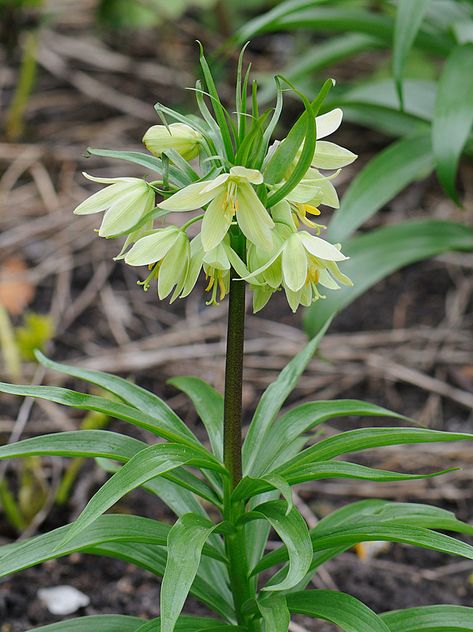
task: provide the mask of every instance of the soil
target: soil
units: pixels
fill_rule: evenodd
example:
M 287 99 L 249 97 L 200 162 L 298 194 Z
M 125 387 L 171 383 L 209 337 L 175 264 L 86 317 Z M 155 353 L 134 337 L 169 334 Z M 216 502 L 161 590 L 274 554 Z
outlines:
M 102 175 L 123 175 L 116 163 L 80 159 L 86 145 L 136 148 L 136 140 L 154 119 L 132 115 L 98 95 L 85 94 L 68 78 L 43 68 L 27 113 L 27 132 L 19 151 L 4 144 L 0 150 L 0 166 L 4 171 L 34 144 L 44 152 L 35 163 L 36 171 L 22 170 L 9 193 L 18 218 L 5 217 L 2 227 L 6 234 L 22 222 L 30 229 L 5 250 L 5 256 L 20 253 L 37 276 L 36 296 L 29 309 L 55 315 L 56 335 L 48 353 L 55 358 L 102 362 L 101 368 L 119 371 L 166 398 L 202 438 L 203 431 L 185 399 L 165 382 L 175 372 L 201 375 L 221 389 L 223 370 L 221 347 L 225 316 L 224 305 L 210 317 L 201 297 L 169 306 L 136 288 L 136 273 L 109 264 L 116 245 L 100 243 L 86 225 L 80 234 L 76 217 L 70 224 L 70 209 L 85 196 L 75 175 L 84 168 Z M 317 398 L 338 397 L 363 399 L 399 410 L 439 429 L 471 431 L 472 412 L 455 397 L 440 395 L 422 381 L 410 382 L 368 364 L 374 353 L 388 366 L 393 361 L 468 393 L 473 393 L 471 362 L 464 355 L 471 349 L 472 311 L 471 257 L 438 259 L 408 267 L 375 287 L 336 318 L 321 354 L 331 351 L 336 360 L 317 358 L 289 403 Z M 118 613 L 150 618 L 159 615 L 159 583 L 147 572 L 115 560 L 76 554 L 29 570 L 0 582 L 0 632 L 25 632 L 33 627 L 62 620 L 50 614 L 37 597 L 38 588 L 68 583 L 90 596 L 90 604 L 73 616 Z M 354 552 L 347 552 L 326 565 L 324 574 L 314 580 L 317 587 L 333 587 L 353 595 L 377 611 L 440 603 L 473 605 L 473 562 L 395 544 L 372 559 L 361 561 Z M 455 511 L 461 519 L 472 521 L 471 452 L 390 451 L 387 457 L 372 455 L 359 462 L 394 469 L 412 466 L 413 458 L 420 469 L 465 464 L 467 472 L 419 484 L 350 486 L 334 481 L 301 487 L 298 496 L 308 511 L 319 517 L 368 493 L 393 500 L 429 502 Z M 284 345 L 302 346 L 301 314 L 292 315 L 280 294 L 248 326 L 250 342 L 269 339 L 273 344 L 246 356 L 245 415 L 248 420 L 262 391 L 288 358 Z M 433 177 L 410 187 L 372 220 L 369 227 L 428 215 L 464 221 L 455 207 L 446 202 Z M 149 104 L 159 99 L 182 104 L 181 86 L 148 84 L 128 69 L 117 74 L 105 66 L 97 68 L 63 50 L 70 72 L 90 73 L 94 80 Z M 36 530 L 42 533 L 73 520 L 100 482 L 99 470 L 86 465 L 66 507 L 48 511 Z M 173 40 L 172 54 L 167 47 L 159 61 L 173 71 L 194 72 L 189 32 L 197 33 L 200 25 L 187 17 L 176 32 L 161 31 L 164 40 Z M 78 427 L 83 416 L 75 411 L 35 405 L 23 436 Z M 361 154 L 363 163 L 388 140 L 373 133 L 346 125 L 343 135 L 333 139 Z M 172 521 L 173 516 L 160 501 L 144 492 L 134 492 L 114 509 Z M 107 35 L 110 49 L 127 56 L 131 63 L 156 59 L 156 44 L 149 35 L 138 42 Z M 72 50 L 72 37 L 88 34 L 90 15 L 80 13 L 55 26 L 58 35 L 67 36 Z M 15 398 L 6 398 L 0 416 L 2 441 L 7 441 L 20 405 Z M 60 218 L 50 231 L 32 229 L 30 225 L 48 213 Z M 0 513 L 0 536 L 2 543 L 15 539 L 15 532 Z M 301 618 L 299 622 L 309 631 L 329 632 L 334 626 Z M 253 53 L 263 69 L 275 60 L 264 58 L 264 40 Z M 331 429 L 355 427 L 366 421 L 354 419 L 331 423 Z M 162 343 L 163 359 L 147 359 L 146 353 L 160 347 L 160 338 L 177 342 Z M 143 433 L 114 421 L 110 427 L 143 438 Z M 439 341 L 436 332 L 448 327 L 459 336 Z M 54 480 L 53 463 L 45 459 L 44 470 L 48 483 Z M 190 598 L 185 612 L 206 613 L 200 605 Z M 8 478 L 14 489 L 18 479 L 17 465 L 10 467 Z M 32 380 L 36 365 L 24 363 L 24 378 Z M 123 351 L 130 351 L 131 370 L 120 364 Z M 34 182 L 53 186 L 30 195 Z M 389 336 L 404 335 L 403 343 L 395 347 Z M 205 31 L 213 45 L 221 42 L 211 31 Z M 364 332 L 367 339 L 366 348 L 356 342 Z M 8 65 L 15 77 L 18 59 Z M 10 96 L 13 82 L 6 83 L 6 94 Z M 337 345 L 337 336 L 347 346 L 346 350 Z

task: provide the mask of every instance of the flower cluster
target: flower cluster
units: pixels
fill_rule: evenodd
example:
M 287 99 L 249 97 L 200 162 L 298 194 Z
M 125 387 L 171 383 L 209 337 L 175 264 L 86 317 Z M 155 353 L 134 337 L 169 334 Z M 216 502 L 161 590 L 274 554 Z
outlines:
M 308 305 L 324 296 L 325 289 L 335 290 L 352 282 L 339 270 L 338 263 L 346 259 L 339 244 L 333 245 L 319 236 L 324 227 L 312 220 L 321 214 L 320 205 L 337 209 L 340 204 L 332 180 L 342 168 L 357 158 L 352 152 L 324 139 L 338 129 L 343 120 L 340 108 L 316 117 L 323 95 L 312 104 L 305 100 L 305 110 L 286 138 L 269 145 L 281 108 L 282 92 L 279 88 L 278 107 L 262 115 L 244 112 L 246 84 L 241 82 L 240 71 L 237 86 L 237 103 L 241 109 L 233 122 L 220 101 L 212 79 L 207 74 L 207 85 L 214 114 L 208 108 L 200 81 L 196 86 L 197 101 L 203 118 L 186 117 L 160 105 L 156 106 L 164 124 L 151 126 L 142 140 L 150 154 L 113 152 L 117 158 L 124 158 L 152 168 L 159 174 L 156 180 L 133 178 L 87 178 L 107 186 L 74 209 L 77 214 L 105 212 L 99 231 L 100 236 L 108 238 L 126 236 L 125 244 L 117 258 L 132 266 L 148 266 L 150 272 L 143 284 L 146 291 L 155 280 L 159 297 L 172 300 L 189 296 L 202 271 L 205 275 L 211 304 L 217 303 L 229 292 L 230 280 L 235 277 L 248 283 L 252 289 L 254 311 L 261 309 L 275 291 L 283 290 L 293 312 L 300 304 Z M 192 213 L 186 222 L 169 223 L 167 216 L 172 213 Z M 198 224 L 201 231 L 191 239 L 187 231 Z M 168 124 L 165 117 L 175 117 L 177 122 Z M 204 77 L 209 70 L 203 57 Z

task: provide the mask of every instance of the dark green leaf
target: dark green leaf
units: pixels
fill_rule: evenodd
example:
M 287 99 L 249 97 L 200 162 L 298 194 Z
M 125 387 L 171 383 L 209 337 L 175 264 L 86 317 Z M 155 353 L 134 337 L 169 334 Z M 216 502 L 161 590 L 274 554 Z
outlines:
M 287 595 L 287 604 L 291 612 L 325 620 L 334 623 L 345 632 L 390 632 L 389 628 L 383 620 L 370 609 L 352 596 L 340 592 L 325 590 L 311 590 Z
M 199 416 L 204 424 L 211 443 L 213 452 L 217 458 L 222 459 L 223 455 L 223 396 L 215 389 L 203 380 L 197 377 L 189 377 L 179 376 L 172 379 L 168 382 L 190 397 Z
M 287 606 L 285 594 L 272 593 L 258 600 L 258 607 L 263 619 L 265 632 L 287 632 L 290 621 L 290 614 Z
M 137 632 L 143 624 L 143 620 L 136 617 L 132 617 L 121 615 L 96 615 L 92 616 L 82 617 L 75 619 L 67 620 L 44 626 L 36 627 L 28 632 Z
M 398 5 L 394 33 L 393 56 L 393 74 L 396 81 L 401 107 L 403 103 L 402 82 L 402 77 L 405 63 L 430 3 L 430 0 L 417 0 L 415 3 L 410 0 L 399 0 Z
M 417 608 L 412 608 L 384 613 L 381 617 L 386 624 L 388 625 L 390 632 L 469 632 L 473 631 L 473 608 L 455 605 L 436 605 Z
M 230 629 L 237 630 L 240 628 L 233 626 L 222 626 L 221 622 L 209 618 L 183 615 L 179 617 L 174 628 L 174 632 L 203 632 L 207 630 L 211 630 L 218 632 L 222 629 Z M 159 632 L 161 629 L 161 618 L 159 617 L 148 622 L 138 629 L 137 632 Z
M 469 43 L 458 47 L 452 52 L 445 65 L 439 83 L 432 130 L 432 142 L 437 165 L 437 172 L 440 182 L 449 196 L 458 202 L 455 184 L 456 175 L 460 156 L 470 133 L 473 122 L 473 75 L 472 71 L 473 61 L 473 44 Z
M 271 384 L 262 395 L 250 425 L 243 447 L 243 460 L 245 472 L 251 474 L 255 465 L 256 452 L 254 446 L 263 445 L 265 436 L 275 419 L 286 399 L 294 389 L 300 376 L 301 376 L 312 357 L 328 326 L 328 322 L 325 328 L 314 338 L 310 341 L 306 347 L 293 358 L 280 373 L 276 381 Z
M 193 434 L 179 417 L 165 402 L 153 393 L 119 376 L 95 370 L 85 369 L 71 365 L 55 362 L 43 355 L 39 350 L 34 353 L 38 361 L 45 367 L 98 386 L 121 399 L 127 404 L 134 407 L 147 414 L 156 417 L 160 420 L 164 420 L 169 427 L 173 427 L 177 431 L 194 439 Z

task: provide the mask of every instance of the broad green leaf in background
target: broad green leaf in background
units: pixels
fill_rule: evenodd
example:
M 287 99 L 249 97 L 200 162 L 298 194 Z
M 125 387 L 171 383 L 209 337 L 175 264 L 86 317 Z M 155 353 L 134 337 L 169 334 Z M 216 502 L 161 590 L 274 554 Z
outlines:
M 36 358 L 45 367 L 95 385 L 111 393 L 122 400 L 127 404 L 140 410 L 165 422 L 176 431 L 194 438 L 192 433 L 178 416 L 163 400 L 153 393 L 119 376 L 90 369 L 85 369 L 75 366 L 56 362 L 48 358 L 39 351 L 35 351 Z
M 284 543 L 289 557 L 289 565 L 287 576 L 279 584 L 268 587 L 268 590 L 275 591 L 288 590 L 298 584 L 308 571 L 312 558 L 312 547 L 308 529 L 304 520 L 297 510 L 293 508 L 288 514 L 285 501 L 269 501 L 256 507 L 251 513 L 260 514 L 268 521 Z
M 327 321 L 371 287 L 394 271 L 412 263 L 449 251 L 473 251 L 473 228 L 453 222 L 432 220 L 415 220 L 398 225 L 384 227 L 352 239 L 343 244 L 344 253 L 351 258 L 343 264 L 343 272 L 352 279 L 354 286 L 327 293 L 327 298 L 316 303 L 304 313 L 304 328 L 310 336 L 319 335 L 322 327 L 327 327 Z
M 290 612 L 321 619 L 334 623 L 344 632 L 392 632 L 383 620 L 370 609 L 352 596 L 340 592 L 325 590 L 312 590 L 310 591 L 298 592 L 287 595 L 287 602 Z
M 131 617 L 123 615 L 93 615 L 64 621 L 32 629 L 28 632 L 99 632 L 136 632 L 142 626 L 143 620 L 136 617 Z
M 156 477 L 184 465 L 190 465 L 218 471 L 222 471 L 223 466 L 209 454 L 207 458 L 200 451 L 186 446 L 175 444 L 162 443 L 145 448 L 131 459 L 107 481 L 96 493 L 89 502 L 78 518 L 72 525 L 64 542 L 69 541 L 87 527 L 125 495 L 134 489 Z
M 328 327 L 328 322 L 325 328 L 297 354 L 286 366 L 281 372 L 278 377 L 265 391 L 260 399 L 243 445 L 243 462 L 245 471 L 251 473 L 255 463 L 256 453 L 254 446 L 264 444 L 264 437 L 268 429 L 272 424 L 288 396 L 294 389 L 299 378 L 302 374 L 310 361 L 320 341 Z
M 167 542 L 168 556 L 160 593 L 161 632 L 173 632 L 175 624 L 181 612 L 199 567 L 203 547 L 212 532 L 216 529 L 218 525 L 196 514 L 185 514 L 174 524 L 169 533 Z
M 290 621 L 290 613 L 287 606 L 285 594 L 271 593 L 258 600 L 258 607 L 263 619 L 265 632 L 287 632 Z
M 440 181 L 447 194 L 458 203 L 458 196 L 456 190 L 455 183 L 460 155 L 470 134 L 473 122 L 473 43 L 468 43 L 456 48 L 449 57 L 443 69 L 438 88 L 432 130 L 432 141 L 436 162 L 437 174 Z
M 379 153 L 355 176 L 343 197 L 340 208 L 333 213 L 328 229 L 327 238 L 333 242 L 343 242 L 359 227 L 406 187 L 413 182 L 426 176 L 433 170 L 434 162 L 430 138 L 428 133 L 422 133 L 395 142 Z
M 395 24 L 393 50 L 393 74 L 396 82 L 401 108 L 403 107 L 403 100 L 402 79 L 404 67 L 406 61 L 431 0 L 398 0 L 398 4 Z
M 388 625 L 390 632 L 473 632 L 473 608 L 469 607 L 454 605 L 435 605 L 388 612 L 381 615 L 382 620 Z
M 237 631 L 243 629 L 237 626 L 223 625 L 221 621 L 204 617 L 190 616 L 183 615 L 179 617 L 174 628 L 174 632 L 204 632 L 209 631 L 218 632 L 226 630 L 232 630 Z M 160 632 L 162 617 L 157 618 L 149 621 L 140 627 L 136 632 Z
M 222 394 L 220 393 L 205 381 L 197 377 L 178 376 L 167 381 L 169 383 L 185 393 L 191 399 L 194 406 L 207 431 L 212 446 L 213 454 L 222 461 L 223 455 L 223 423 L 224 407 Z

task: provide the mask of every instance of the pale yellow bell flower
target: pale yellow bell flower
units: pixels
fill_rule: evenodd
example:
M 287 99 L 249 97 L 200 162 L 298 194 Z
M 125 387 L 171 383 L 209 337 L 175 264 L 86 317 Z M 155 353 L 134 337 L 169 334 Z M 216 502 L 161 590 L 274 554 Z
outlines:
M 143 137 L 142 141 L 148 150 L 155 156 L 160 157 L 164 151 L 172 149 L 178 152 L 184 159 L 190 160 L 198 156 L 202 135 L 187 124 L 176 122 L 167 126 L 163 125 L 155 125 L 149 128 Z

